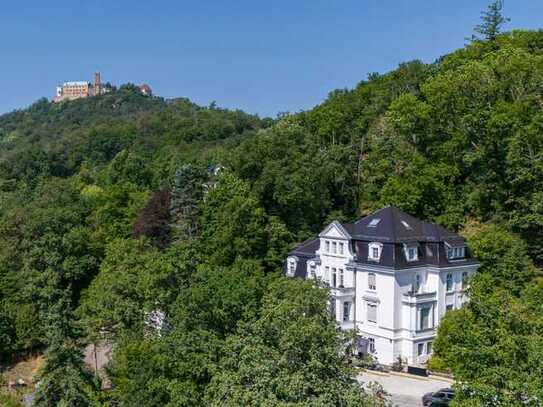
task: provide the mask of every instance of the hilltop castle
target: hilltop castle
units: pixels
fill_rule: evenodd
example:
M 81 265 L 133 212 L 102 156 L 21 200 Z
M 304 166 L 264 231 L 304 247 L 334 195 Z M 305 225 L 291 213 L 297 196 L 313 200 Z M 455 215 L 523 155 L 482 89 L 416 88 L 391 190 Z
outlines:
M 57 86 L 55 98 L 53 98 L 53 102 L 61 102 L 67 100 L 72 100 L 105 94 L 115 89 L 110 83 L 103 84 L 101 81 L 101 75 L 99 71 L 94 74 L 94 84 L 87 81 L 64 82 L 61 86 Z M 152 96 L 152 91 L 148 84 L 144 84 L 139 87 L 143 95 Z
M 101 81 L 101 75 L 99 71 L 94 74 L 94 84 L 86 81 L 64 82 L 61 86 L 57 86 L 56 95 L 53 99 L 54 102 L 60 102 L 66 100 L 72 100 L 94 96 L 103 94 L 108 92 L 112 89 L 111 85 L 104 86 Z

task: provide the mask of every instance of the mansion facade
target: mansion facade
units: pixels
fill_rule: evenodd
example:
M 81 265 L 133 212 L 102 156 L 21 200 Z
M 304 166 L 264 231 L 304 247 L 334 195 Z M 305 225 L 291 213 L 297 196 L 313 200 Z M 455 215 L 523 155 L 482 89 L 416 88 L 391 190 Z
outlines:
M 380 363 L 390 365 L 400 357 L 409 364 L 424 364 L 431 353 L 439 321 L 447 311 L 461 307 L 468 299 L 465 291 L 470 277 L 480 265 L 471 255 L 462 237 L 435 224 L 421 221 L 393 207 L 386 207 L 354 223 L 333 222 L 322 231 L 317 238 L 306 241 L 289 253 L 285 266 L 286 276 L 308 279 L 319 279 L 329 285 L 331 293 L 330 307 L 341 329 L 358 331 L 360 351 L 372 353 Z

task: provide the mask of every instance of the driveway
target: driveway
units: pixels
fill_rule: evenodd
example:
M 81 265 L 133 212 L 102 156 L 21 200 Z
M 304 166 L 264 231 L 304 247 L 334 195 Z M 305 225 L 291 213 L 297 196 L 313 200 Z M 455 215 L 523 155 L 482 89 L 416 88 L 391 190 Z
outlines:
M 361 383 L 376 382 L 381 384 L 385 391 L 391 394 L 394 405 L 402 407 L 409 407 L 422 406 L 422 397 L 425 393 L 438 391 L 439 389 L 452 386 L 452 381 L 445 379 L 433 377 L 428 378 L 393 372 L 387 373 L 369 371 L 365 371 L 358 375 L 358 379 Z

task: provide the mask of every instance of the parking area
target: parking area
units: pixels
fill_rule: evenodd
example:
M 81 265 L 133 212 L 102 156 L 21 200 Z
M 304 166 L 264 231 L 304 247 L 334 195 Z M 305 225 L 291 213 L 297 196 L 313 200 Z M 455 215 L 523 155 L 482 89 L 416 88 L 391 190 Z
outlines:
M 452 386 L 452 381 L 443 378 L 431 377 L 427 378 L 393 372 L 387 373 L 369 371 L 365 371 L 358 376 L 358 380 L 362 383 L 375 382 L 381 384 L 385 391 L 391 394 L 394 405 L 401 407 L 409 407 L 422 406 L 422 397 L 425 393 L 438 391 L 440 389 Z

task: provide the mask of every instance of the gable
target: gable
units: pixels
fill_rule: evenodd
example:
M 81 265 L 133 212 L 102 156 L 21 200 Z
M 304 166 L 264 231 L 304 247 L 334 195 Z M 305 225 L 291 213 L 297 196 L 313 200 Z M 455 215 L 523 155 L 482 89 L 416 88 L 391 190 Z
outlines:
M 335 221 L 334 221 L 323 230 L 319 235 L 319 237 L 324 237 L 344 239 L 349 239 L 351 238 L 348 232 L 343 227 L 339 222 Z

